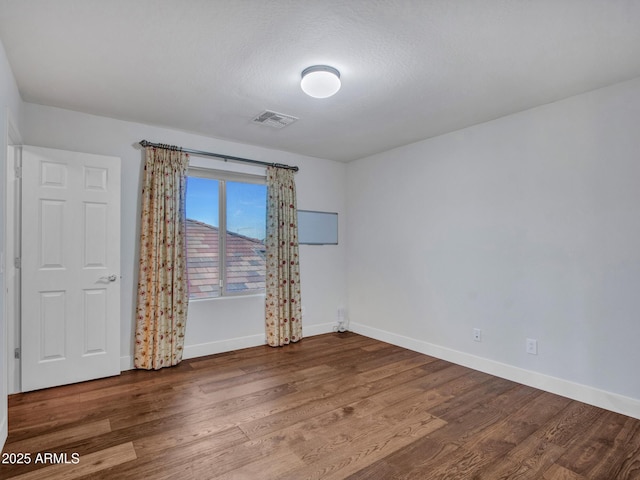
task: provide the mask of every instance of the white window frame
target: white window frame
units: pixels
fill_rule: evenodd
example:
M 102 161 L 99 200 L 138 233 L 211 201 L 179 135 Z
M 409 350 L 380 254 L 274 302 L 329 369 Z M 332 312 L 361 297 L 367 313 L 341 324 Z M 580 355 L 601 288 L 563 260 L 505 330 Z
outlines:
M 221 298 L 237 297 L 257 295 L 264 295 L 264 291 L 252 291 L 247 293 L 239 292 L 226 292 L 227 281 L 226 250 L 226 227 L 227 223 L 226 213 L 227 209 L 226 200 L 226 181 L 266 185 L 266 176 L 244 173 L 232 172 L 201 167 L 196 167 L 190 166 L 187 171 L 187 177 L 196 177 L 210 179 L 219 181 L 218 194 L 218 262 L 219 276 L 218 295 L 205 298 L 189 298 L 189 301 L 196 301 L 213 300 Z

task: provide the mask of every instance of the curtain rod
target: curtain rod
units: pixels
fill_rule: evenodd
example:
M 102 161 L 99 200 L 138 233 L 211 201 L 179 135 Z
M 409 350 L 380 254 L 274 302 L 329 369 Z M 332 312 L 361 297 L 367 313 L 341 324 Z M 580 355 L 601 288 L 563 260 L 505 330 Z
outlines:
M 232 156 L 203 151 L 182 148 L 156 143 L 149 142 L 145 140 L 143 140 L 138 143 L 143 147 L 170 148 L 174 148 L 190 154 L 212 157 L 220 158 L 226 161 L 234 161 L 248 163 L 265 166 L 270 166 L 292 170 L 296 172 L 300 169 L 296 166 L 292 166 L 278 163 L 272 163 Z

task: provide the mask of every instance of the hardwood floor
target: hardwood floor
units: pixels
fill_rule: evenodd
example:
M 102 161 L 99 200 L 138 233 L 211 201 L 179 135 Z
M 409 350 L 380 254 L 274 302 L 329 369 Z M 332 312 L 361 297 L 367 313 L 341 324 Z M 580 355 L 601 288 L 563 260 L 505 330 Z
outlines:
M 640 479 L 640 421 L 354 334 L 346 333 L 310 337 L 284 349 L 258 347 L 185 361 L 176 367 L 155 372 L 131 371 L 111 378 L 11 396 L 9 400 L 9 437 L 1 460 L 16 461 L 9 453 L 30 454 L 30 464 L 0 464 L 0 478 L 22 479 L 268 479 L 298 480 L 303 479 L 545 479 L 593 480 Z

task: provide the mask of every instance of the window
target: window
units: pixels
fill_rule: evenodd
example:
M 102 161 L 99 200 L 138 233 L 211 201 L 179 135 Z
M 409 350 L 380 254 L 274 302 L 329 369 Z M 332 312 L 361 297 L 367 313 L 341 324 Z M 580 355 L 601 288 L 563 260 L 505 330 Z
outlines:
M 187 181 L 186 215 L 187 219 L 187 261 L 189 292 L 190 299 L 212 298 L 221 296 L 263 293 L 265 286 L 266 187 L 263 178 L 236 174 L 230 174 L 206 170 L 190 169 Z

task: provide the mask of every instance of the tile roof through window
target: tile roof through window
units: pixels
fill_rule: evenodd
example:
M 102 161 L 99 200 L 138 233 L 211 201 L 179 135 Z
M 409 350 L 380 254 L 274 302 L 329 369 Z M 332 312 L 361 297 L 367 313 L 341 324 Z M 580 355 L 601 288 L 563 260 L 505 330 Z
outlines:
M 218 228 L 193 219 L 187 219 L 186 225 L 187 241 L 187 263 L 189 290 L 189 296 L 193 299 L 215 297 L 219 295 L 219 271 Z M 232 293 L 263 290 L 265 286 L 265 249 L 263 241 L 227 231 L 226 238 L 226 251 L 227 292 Z

